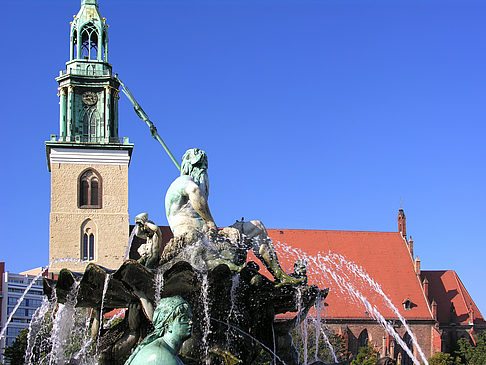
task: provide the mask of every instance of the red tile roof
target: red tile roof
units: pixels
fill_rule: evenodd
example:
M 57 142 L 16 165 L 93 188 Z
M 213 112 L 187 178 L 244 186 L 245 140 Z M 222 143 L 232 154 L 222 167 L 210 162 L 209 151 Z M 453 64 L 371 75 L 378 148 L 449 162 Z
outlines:
M 344 263 L 339 264 L 340 255 L 348 262 L 362 268 L 382 289 L 402 315 L 407 319 L 433 320 L 432 314 L 423 293 L 420 282 L 415 273 L 413 261 L 408 250 L 407 245 L 399 232 L 326 231 L 320 230 L 278 229 L 268 229 L 268 233 L 275 244 L 280 262 L 286 272 L 293 272 L 293 262 L 303 255 L 293 252 L 289 253 L 289 248 L 299 250 L 308 255 L 315 256 L 320 253 L 323 257 L 327 255 L 326 266 L 341 274 L 350 276 L 348 282 L 373 304 L 386 319 L 398 318 L 396 314 L 388 307 L 383 299 L 362 279 L 354 275 L 346 267 L 350 267 Z M 326 301 L 327 317 L 337 319 L 366 319 L 370 318 L 369 312 L 361 302 L 345 291 L 341 291 L 330 275 L 318 270 L 309 262 L 308 272 L 309 284 L 316 284 L 321 288 L 330 287 L 331 291 Z M 164 244 L 173 236 L 168 226 L 161 226 Z M 405 310 L 402 303 L 408 299 L 412 302 L 412 310 Z M 259 262 L 250 252 L 249 259 Z M 131 250 L 136 252 L 137 243 Z M 263 265 L 259 265 L 264 270 Z
M 474 324 L 486 324 L 480 312 L 455 271 L 449 270 L 445 271 L 422 271 L 422 279 L 426 278 L 429 282 L 429 299 L 431 303 L 434 299 L 437 304 L 437 315 L 439 323 L 454 323 L 464 325 L 470 324 L 470 315 L 472 315 Z
M 354 264 L 361 268 L 379 285 L 394 305 L 407 320 L 414 319 L 431 320 L 433 318 L 414 268 L 413 262 L 406 243 L 399 232 L 320 231 L 320 230 L 269 229 L 268 232 L 275 244 L 282 267 L 288 272 L 292 271 L 293 262 L 298 258 L 299 254 L 289 254 L 286 245 L 299 249 L 304 253 L 313 256 L 320 254 L 329 258 L 320 260 L 329 268 L 343 276 L 349 276 L 345 281 L 361 292 L 378 310 L 386 319 L 397 318 L 396 314 L 387 306 L 385 302 L 370 286 L 365 280 L 353 274 L 349 267 Z M 317 284 L 320 288 L 331 287 L 331 292 L 326 300 L 327 317 L 332 318 L 352 319 L 350 318 L 363 319 L 370 318 L 364 305 L 356 300 L 346 292 L 341 292 L 329 273 L 325 273 L 312 267 L 313 263 L 309 263 L 308 272 L 309 284 Z M 402 303 L 408 299 L 413 303 L 411 310 L 405 310 Z M 341 257 L 347 260 L 342 262 Z

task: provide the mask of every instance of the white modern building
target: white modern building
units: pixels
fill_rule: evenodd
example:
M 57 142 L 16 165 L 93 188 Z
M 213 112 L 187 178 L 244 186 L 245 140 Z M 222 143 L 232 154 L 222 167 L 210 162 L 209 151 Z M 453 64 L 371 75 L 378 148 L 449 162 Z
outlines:
M 3 349 L 10 346 L 23 328 L 28 327 L 31 319 L 37 308 L 41 305 L 43 298 L 43 292 L 42 279 L 37 279 L 25 296 L 7 328 L 5 335 L 0 341 L 0 363 L 3 363 Z M 25 273 L 15 274 L 7 272 L 3 272 L 1 286 L 1 308 L 0 327 L 3 328 L 17 303 L 29 285 L 36 276 L 32 274 L 36 271 L 30 271 Z

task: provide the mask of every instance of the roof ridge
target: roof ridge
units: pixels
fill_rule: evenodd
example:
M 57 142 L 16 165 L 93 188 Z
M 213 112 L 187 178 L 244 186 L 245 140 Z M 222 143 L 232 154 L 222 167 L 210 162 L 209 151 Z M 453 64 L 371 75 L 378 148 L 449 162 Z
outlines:
M 429 300 L 425 294 L 425 292 L 422 285 L 421 276 L 417 274 L 414 257 L 413 258 L 413 253 L 411 252 L 406 239 L 402 234 L 401 237 L 405 244 L 405 249 L 408 251 L 410 259 L 411 259 L 412 267 L 415 273 L 416 279 L 418 282 L 420 289 L 421 292 L 426 304 L 431 318 L 435 319 L 431 308 L 431 303 L 430 305 Z
M 380 233 L 395 234 L 399 234 L 399 232 L 389 231 L 384 231 L 362 230 L 353 230 L 331 229 L 322 229 L 300 228 L 265 228 L 268 230 L 282 230 L 305 231 L 326 232 L 340 232 L 361 233 Z

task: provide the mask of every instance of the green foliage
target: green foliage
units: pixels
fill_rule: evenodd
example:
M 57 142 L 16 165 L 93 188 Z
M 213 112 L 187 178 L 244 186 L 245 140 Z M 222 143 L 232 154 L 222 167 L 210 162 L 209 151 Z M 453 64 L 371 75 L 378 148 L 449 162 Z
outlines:
M 459 358 L 455 358 L 450 354 L 446 353 L 438 352 L 428 359 L 429 365 L 461 365 L 461 359 Z
M 477 337 L 476 346 L 472 345 L 466 338 L 461 338 L 458 342 L 458 349 L 456 352 L 462 359 L 465 364 L 472 365 L 482 365 L 486 364 L 486 331 L 478 333 Z
M 374 347 L 375 346 L 369 345 L 360 348 L 358 353 L 356 357 L 351 363 L 351 365 L 375 365 L 378 360 L 378 353 Z
M 24 357 L 27 346 L 27 337 L 28 329 L 26 328 L 21 330 L 19 334 L 10 347 L 7 347 L 4 352 L 4 356 L 6 360 L 9 360 L 11 365 L 24 365 Z
M 319 333 L 319 338 L 316 347 L 316 335 L 318 330 L 314 324 L 308 323 L 307 324 L 303 323 L 300 327 L 295 329 L 291 333 L 294 343 L 300 355 L 300 363 L 304 363 L 304 351 L 305 335 L 307 338 L 307 356 L 308 362 L 312 362 L 316 358 L 326 363 L 334 363 L 334 358 L 330 350 L 329 345 L 326 341 L 322 333 Z M 336 334 L 327 328 L 323 326 L 320 328 L 325 332 L 339 362 L 349 359 L 349 354 L 347 351 L 344 338 L 341 336 Z M 316 349 L 317 351 L 317 357 L 316 354 Z

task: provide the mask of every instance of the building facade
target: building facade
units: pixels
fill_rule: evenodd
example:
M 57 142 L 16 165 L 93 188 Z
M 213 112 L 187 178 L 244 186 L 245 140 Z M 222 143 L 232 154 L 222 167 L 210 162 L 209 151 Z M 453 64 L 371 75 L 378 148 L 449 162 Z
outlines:
M 5 335 L 0 341 L 0 348 L 2 349 L 11 345 L 22 329 L 27 328 L 33 315 L 37 309 L 42 303 L 44 297 L 43 292 L 42 279 L 37 279 L 26 294 L 12 318 L 6 330 Z M 1 321 L 0 328 L 4 327 L 8 319 L 19 300 L 27 288 L 36 277 L 35 275 L 19 274 L 15 274 L 7 272 L 3 272 L 2 276 L 1 287 L 2 302 L 1 309 Z M 0 363 L 3 363 L 3 351 L 0 352 Z
M 119 82 L 112 72 L 112 67 L 108 62 L 108 26 L 99 11 L 97 0 L 83 0 L 81 8 L 71 24 L 70 37 L 70 59 L 56 80 L 59 84 L 60 110 L 59 135 L 52 135 L 46 146 L 48 167 L 51 174 L 51 196 L 49 256 L 51 262 L 57 259 L 71 258 L 108 267 L 117 267 L 123 262 L 129 232 L 128 201 L 128 171 L 133 145 L 128 142 L 128 138 L 119 139 L 118 134 L 118 116 Z M 77 271 L 84 271 L 84 265 L 71 261 L 52 265 L 51 271 L 57 271 L 64 267 Z

